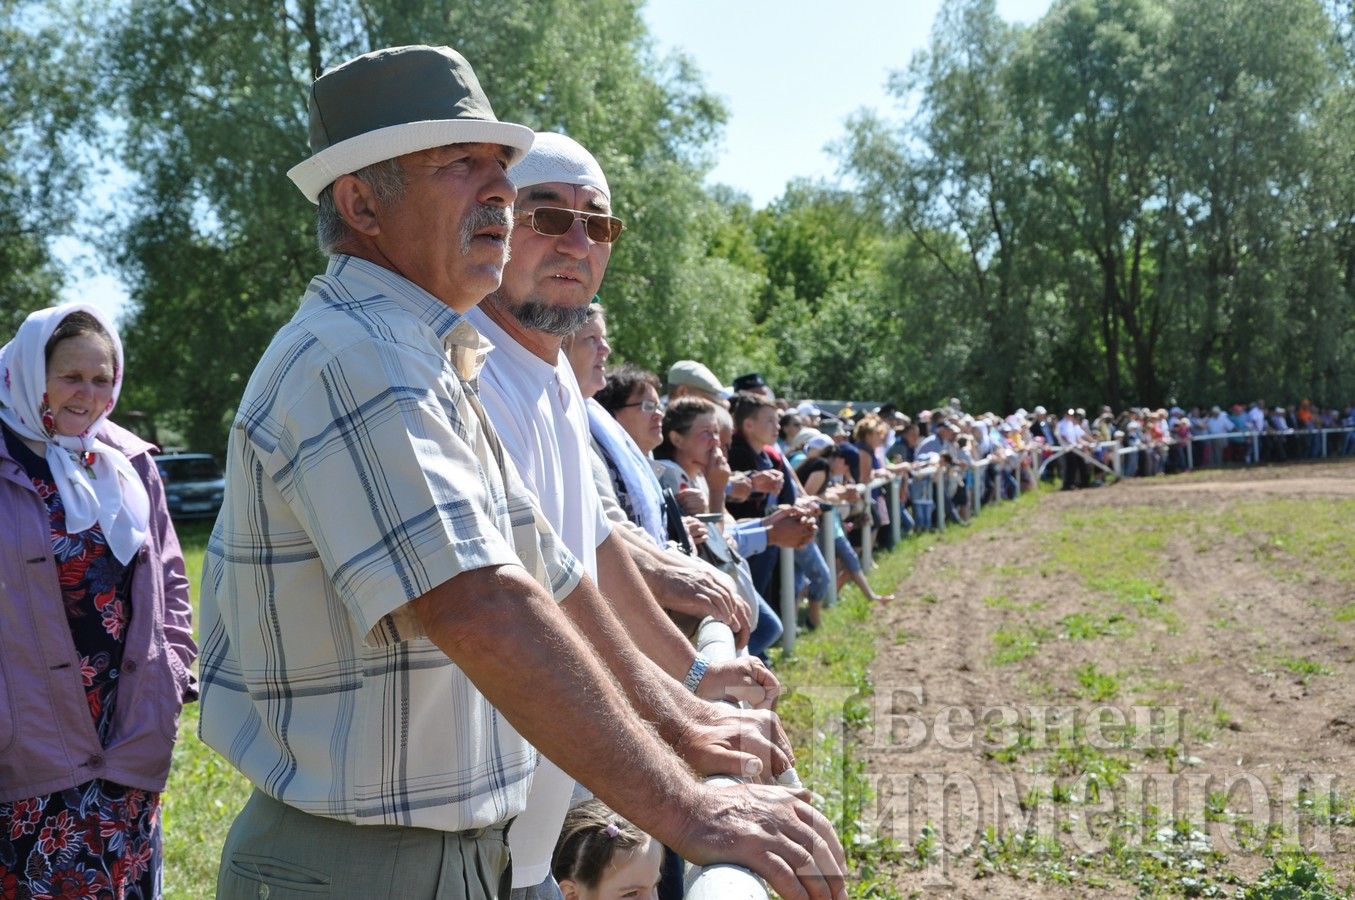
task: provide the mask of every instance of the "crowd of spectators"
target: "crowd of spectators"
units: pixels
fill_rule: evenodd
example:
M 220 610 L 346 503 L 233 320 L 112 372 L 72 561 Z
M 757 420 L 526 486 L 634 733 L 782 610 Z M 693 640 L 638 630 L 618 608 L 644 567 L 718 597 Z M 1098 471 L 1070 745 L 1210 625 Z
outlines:
M 230 427 L 224 501 L 203 562 L 200 736 L 254 785 L 223 841 L 216 895 L 241 900 L 318 884 L 349 896 L 540 900 L 683 896 L 686 861 L 747 867 L 781 897 L 846 898 L 847 857 L 832 824 L 800 787 L 789 740 L 773 708 L 782 686 L 762 658 L 784 628 L 768 598 L 791 616 L 799 594 L 811 628 L 847 578 L 880 604 L 862 561 L 911 530 L 966 520 L 987 498 L 1014 495 L 1059 456 L 1068 488 L 1105 469 L 1085 416 L 966 414 L 958 400 L 910 419 L 889 405 L 861 415 L 780 401 L 757 373 L 724 383 L 698 361 L 681 361 L 659 376 L 631 366 L 609 370 L 605 314 L 597 304 L 613 246 L 625 230 L 598 159 L 570 136 L 498 121 L 468 62 L 452 48 L 416 45 L 373 50 L 319 76 L 309 94 L 311 155 L 287 173 L 317 211 L 317 239 L 330 259 L 256 365 Z M 75 371 L 56 416 L 77 415 L 76 433 L 100 410 L 79 385 L 116 390 L 120 358 L 92 339 L 90 372 Z M 47 456 L 73 474 L 99 462 L 66 443 Z M 845 511 L 829 540 L 816 540 L 826 507 Z M 97 753 L 75 768 L 100 769 L 113 759 Z
M 964 526 L 981 505 L 1015 497 L 1044 478 L 1068 490 L 1100 486 L 1115 477 L 1145 477 L 1231 463 L 1275 462 L 1355 453 L 1355 406 L 1324 408 L 1307 402 L 1271 407 L 1262 400 L 1222 407 L 1129 408 L 1117 414 L 1107 406 L 1090 415 L 1080 407 L 1053 414 L 1042 405 L 1005 414 L 967 412 L 958 398 L 909 416 L 890 403 L 857 411 L 851 404 L 780 399 L 759 373 L 742 374 L 727 385 L 698 360 L 674 363 L 664 379 L 629 364 L 611 371 L 597 401 L 620 422 L 642 456 L 652 451 L 649 463 L 666 498 L 667 536 L 691 553 L 709 555 L 713 545 L 746 567 L 760 612 L 749 650 L 763 656 L 784 627 L 768 599 L 779 596 L 779 547 L 794 549 L 795 592 L 800 601 L 800 627 L 816 628 L 830 578 L 856 584 L 868 598 L 885 603 L 893 598 L 873 590 L 860 566 L 862 534 L 869 534 L 873 549 L 888 549 L 895 536 L 936 528 L 942 522 Z M 821 508 L 836 508 L 833 541 L 838 572 L 831 574 L 815 534 Z M 900 480 L 897 529 L 882 480 Z M 607 460 L 618 494 L 628 494 L 619 466 Z

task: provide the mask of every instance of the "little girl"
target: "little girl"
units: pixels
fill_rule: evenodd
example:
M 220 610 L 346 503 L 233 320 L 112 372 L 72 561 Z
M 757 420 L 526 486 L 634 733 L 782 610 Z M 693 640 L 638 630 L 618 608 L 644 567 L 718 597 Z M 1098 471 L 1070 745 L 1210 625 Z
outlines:
M 552 872 L 566 900 L 655 900 L 663 847 L 648 835 L 615 814 L 599 800 L 591 800 L 572 809 L 567 816 L 552 858 Z

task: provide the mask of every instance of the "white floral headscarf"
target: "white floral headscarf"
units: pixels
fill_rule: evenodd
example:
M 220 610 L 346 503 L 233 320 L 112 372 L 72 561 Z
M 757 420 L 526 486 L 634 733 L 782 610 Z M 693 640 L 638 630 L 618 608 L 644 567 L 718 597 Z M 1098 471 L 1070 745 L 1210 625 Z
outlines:
M 12 340 L 0 350 L 0 420 L 23 438 L 42 442 L 64 510 L 66 531 L 73 534 L 99 525 L 112 552 L 125 565 L 145 542 L 149 518 L 149 498 L 139 475 L 120 451 L 99 440 L 96 436 L 116 403 L 123 380 L 123 351 L 117 332 L 101 311 L 87 304 L 76 302 L 40 310 L 28 316 Z M 78 311 L 92 315 L 106 331 L 114 348 L 114 385 L 108 405 L 84 433 L 75 437 L 56 434 L 54 417 L 47 403 L 45 346 L 63 319 Z

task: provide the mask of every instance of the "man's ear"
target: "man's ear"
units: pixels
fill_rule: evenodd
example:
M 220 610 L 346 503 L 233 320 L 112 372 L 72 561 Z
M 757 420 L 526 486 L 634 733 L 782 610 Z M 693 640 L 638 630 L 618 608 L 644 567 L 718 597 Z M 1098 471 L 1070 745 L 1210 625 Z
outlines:
M 334 183 L 333 194 L 336 210 L 353 232 L 373 238 L 380 233 L 375 194 L 367 183 L 354 175 L 346 174 L 338 178 Z
M 558 884 L 565 900 L 579 900 L 580 894 L 577 886 L 574 880 L 570 879 L 562 879 Z

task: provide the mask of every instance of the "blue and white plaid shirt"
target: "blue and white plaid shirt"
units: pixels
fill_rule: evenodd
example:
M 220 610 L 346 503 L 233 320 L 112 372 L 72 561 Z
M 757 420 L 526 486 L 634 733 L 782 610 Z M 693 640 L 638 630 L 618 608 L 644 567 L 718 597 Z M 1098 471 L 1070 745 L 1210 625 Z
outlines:
M 463 317 L 406 279 L 358 258 L 337 255 L 309 286 L 297 315 L 275 336 L 245 390 L 229 439 L 226 497 L 204 560 L 201 612 L 202 654 L 201 736 L 266 793 L 303 811 L 361 824 L 391 824 L 457 831 L 499 823 L 523 810 L 538 754 L 424 634 L 407 602 L 463 572 L 489 566 L 521 565 L 560 600 L 576 587 L 583 570 L 550 530 L 483 418 L 472 386 L 489 346 Z

